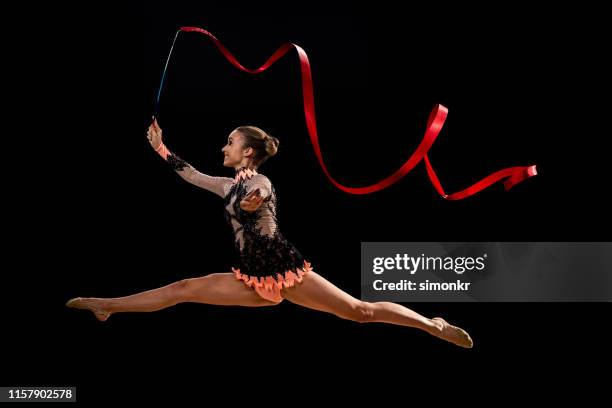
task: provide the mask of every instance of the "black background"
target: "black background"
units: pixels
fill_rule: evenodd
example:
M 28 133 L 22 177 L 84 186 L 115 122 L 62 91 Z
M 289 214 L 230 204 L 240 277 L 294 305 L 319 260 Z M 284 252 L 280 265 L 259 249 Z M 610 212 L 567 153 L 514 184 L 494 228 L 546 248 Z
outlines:
M 360 325 L 285 302 L 274 308 L 247 308 L 184 304 L 151 314 L 118 314 L 101 324 L 88 313 L 64 308 L 64 302 L 74 296 L 116 297 L 150 289 L 184 278 L 230 270 L 232 231 L 225 223 L 221 198 L 183 182 L 150 148 L 145 136 L 165 59 L 177 27 L 198 26 L 211 31 L 246 67 L 258 67 L 286 40 L 304 47 L 312 65 L 320 142 L 326 164 L 336 181 L 354 187 L 373 184 L 397 169 L 421 141 L 430 110 L 439 102 L 449 109 L 449 117 L 429 156 L 446 192 L 457 192 L 501 168 L 537 164 L 539 174 L 505 192 L 500 183 L 462 201 L 445 201 L 437 195 L 421 163 L 400 182 L 380 192 L 361 196 L 347 194 L 330 185 L 314 156 L 304 121 L 298 59 L 293 50 L 261 76 L 236 71 L 203 35 L 183 32 L 178 39 L 163 91 L 159 119 L 167 146 L 204 173 L 231 176 L 234 170 L 223 167 L 221 150 L 230 131 L 242 124 L 259 125 L 281 140 L 279 154 L 261 167 L 277 188 L 280 231 L 311 261 L 316 271 L 347 292 L 359 298 L 359 254 L 361 241 L 606 241 L 607 152 L 604 148 L 607 82 L 601 49 L 604 28 L 595 9 L 535 8 L 525 5 L 487 7 L 365 7 L 346 3 L 261 6 L 147 2 L 113 6 L 107 3 L 39 10 L 49 15 L 36 26 L 17 55 L 28 63 L 17 105 L 26 107 L 12 154 L 16 211 L 7 215 L 12 237 L 6 257 L 17 260 L 5 280 L 6 341 L 2 385 L 74 385 L 80 402 L 149 396 L 209 398 L 225 394 L 221 386 L 273 397 L 273 389 L 318 394 L 323 389 L 360 397 L 384 391 L 391 393 L 419 379 L 442 385 L 462 379 L 477 387 L 487 380 L 507 390 L 498 378 L 519 369 L 522 386 L 535 385 L 572 364 L 584 367 L 609 358 L 603 322 L 609 318 L 609 303 L 549 303 L 405 304 L 428 317 L 439 315 L 469 330 L 476 344 L 472 350 L 463 350 L 406 327 L 377 324 Z

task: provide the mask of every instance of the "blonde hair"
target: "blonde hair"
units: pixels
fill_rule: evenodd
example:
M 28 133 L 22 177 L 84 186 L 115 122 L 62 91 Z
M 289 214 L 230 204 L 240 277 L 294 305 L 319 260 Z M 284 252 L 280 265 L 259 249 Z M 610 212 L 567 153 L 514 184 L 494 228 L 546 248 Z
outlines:
M 243 136 L 243 148 L 252 147 L 255 153 L 253 159 L 255 166 L 259 166 L 265 162 L 269 158 L 275 155 L 278 150 L 279 141 L 277 138 L 270 135 L 258 127 L 252 126 L 241 126 L 235 129 L 237 131 Z

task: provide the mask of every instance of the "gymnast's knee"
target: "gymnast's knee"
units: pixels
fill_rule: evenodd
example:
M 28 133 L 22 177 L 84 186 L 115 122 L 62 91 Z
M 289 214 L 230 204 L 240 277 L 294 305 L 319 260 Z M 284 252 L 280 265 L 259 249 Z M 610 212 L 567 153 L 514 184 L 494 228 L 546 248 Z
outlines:
M 194 287 L 195 282 L 193 278 L 187 278 L 175 282 L 170 285 L 171 291 L 173 297 L 181 299 L 186 298 L 192 294 Z
M 372 303 L 363 301 L 352 304 L 350 313 L 351 317 L 351 320 L 355 321 L 359 323 L 366 323 L 374 321 L 374 308 Z

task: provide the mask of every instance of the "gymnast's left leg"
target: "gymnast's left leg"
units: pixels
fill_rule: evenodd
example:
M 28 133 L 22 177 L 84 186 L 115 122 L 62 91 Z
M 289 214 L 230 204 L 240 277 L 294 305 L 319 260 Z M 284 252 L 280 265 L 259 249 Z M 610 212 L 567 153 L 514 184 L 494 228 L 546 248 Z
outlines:
M 302 282 L 293 286 L 282 289 L 281 296 L 293 303 L 313 309 L 334 314 L 338 317 L 362 323 L 373 322 L 381 322 L 417 328 L 462 347 L 471 348 L 473 343 L 469 335 L 463 330 L 449 324 L 441 318 L 429 319 L 399 304 L 388 302 L 366 302 L 355 298 L 338 288 L 318 274 L 311 270 L 304 277 Z
M 183 279 L 165 286 L 127 296 L 114 298 L 74 298 L 67 302 L 65 306 L 81 309 L 91 310 L 99 320 L 104 321 L 108 319 L 111 314 L 121 312 L 152 312 L 167 308 L 183 302 L 191 302 L 215 305 L 258 307 L 263 306 L 273 306 L 278 304 L 261 297 L 254 290 L 235 278 L 234 273 L 229 272 L 225 273 L 213 273 L 195 278 Z

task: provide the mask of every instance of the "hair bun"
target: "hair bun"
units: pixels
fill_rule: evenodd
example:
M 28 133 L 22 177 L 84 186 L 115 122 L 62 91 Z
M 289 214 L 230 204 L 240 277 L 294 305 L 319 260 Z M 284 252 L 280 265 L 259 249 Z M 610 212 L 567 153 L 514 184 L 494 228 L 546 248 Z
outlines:
M 279 139 L 276 138 L 272 136 L 266 134 L 265 140 L 266 146 L 266 151 L 270 157 L 277 153 L 279 143 Z

